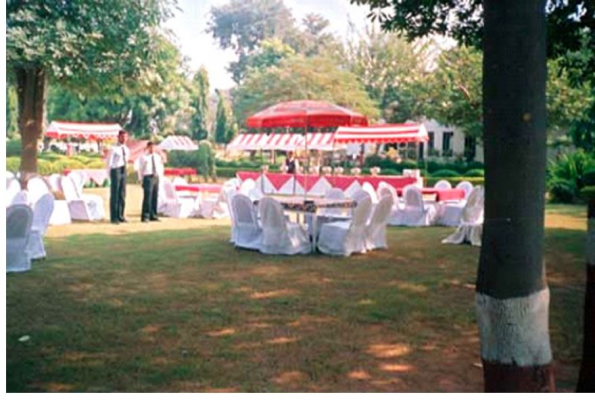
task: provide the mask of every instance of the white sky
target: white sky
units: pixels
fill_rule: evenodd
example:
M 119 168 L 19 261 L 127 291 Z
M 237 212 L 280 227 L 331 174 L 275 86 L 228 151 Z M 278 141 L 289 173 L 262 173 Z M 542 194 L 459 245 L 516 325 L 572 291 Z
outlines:
M 191 70 L 196 71 L 203 64 L 208 71 L 212 90 L 217 89 L 227 89 L 235 85 L 226 69 L 230 61 L 236 59 L 232 50 L 222 51 L 209 34 L 205 32 L 209 18 L 209 12 L 212 6 L 217 6 L 228 3 L 228 0 L 178 0 L 178 7 L 182 9 L 166 24 L 167 28 L 171 29 L 176 37 L 175 41 L 184 56 L 189 57 Z M 284 0 L 285 5 L 290 8 L 297 23 L 308 13 L 319 13 L 330 21 L 328 31 L 336 34 L 344 38 L 348 30 L 348 19 L 352 21 L 359 31 L 365 26 L 368 7 L 351 5 L 348 0 Z

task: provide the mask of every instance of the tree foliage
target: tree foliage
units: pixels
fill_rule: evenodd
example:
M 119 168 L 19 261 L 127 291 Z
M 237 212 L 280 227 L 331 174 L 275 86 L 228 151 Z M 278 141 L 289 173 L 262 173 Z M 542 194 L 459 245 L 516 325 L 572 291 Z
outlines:
M 193 110 L 191 122 L 191 129 L 192 137 L 196 140 L 200 140 L 208 138 L 209 134 L 207 120 L 208 122 L 209 102 L 208 104 L 209 88 L 209 81 L 208 72 L 204 66 L 194 75 L 192 91 L 192 99 L 191 103 Z
M 341 105 L 360 112 L 372 119 L 378 118 L 378 110 L 376 104 L 370 98 L 362 85 L 353 73 L 339 68 L 334 61 L 321 57 L 308 58 L 298 55 L 281 60 L 279 65 L 261 71 L 257 70 L 252 71 L 246 78 L 245 82 L 234 89 L 233 94 L 235 115 L 240 126 L 244 125 L 246 117 L 278 102 L 301 99 L 322 100 Z
M 236 131 L 230 106 L 228 101 L 222 91 L 217 91 L 218 97 L 215 126 L 215 142 L 225 144 L 230 142 L 235 135 Z

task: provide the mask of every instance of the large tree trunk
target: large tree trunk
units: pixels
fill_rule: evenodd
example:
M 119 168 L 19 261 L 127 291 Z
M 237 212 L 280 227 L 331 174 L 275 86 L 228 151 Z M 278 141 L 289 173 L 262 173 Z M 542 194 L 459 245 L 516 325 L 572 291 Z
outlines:
M 20 68 L 16 70 L 17 91 L 19 116 L 18 117 L 19 128 L 22 144 L 21 164 L 20 169 L 25 175 L 37 172 L 37 149 L 38 143 L 43 134 L 43 125 L 45 117 L 45 106 L 47 83 L 47 76 L 44 68 L 40 67 L 34 68 Z
M 543 253 L 545 176 L 546 170 L 546 37 L 545 0 L 484 0 L 485 27 L 483 73 L 484 136 L 486 173 L 485 186 L 485 221 L 477 283 L 477 312 L 486 391 L 555 391 L 548 324 L 549 292 L 546 281 Z
M 595 392 L 595 198 L 590 198 L 588 208 L 588 228 L 586 248 L 587 250 L 587 280 L 584 311 L 584 321 L 583 352 L 582 361 L 577 390 L 579 392 Z

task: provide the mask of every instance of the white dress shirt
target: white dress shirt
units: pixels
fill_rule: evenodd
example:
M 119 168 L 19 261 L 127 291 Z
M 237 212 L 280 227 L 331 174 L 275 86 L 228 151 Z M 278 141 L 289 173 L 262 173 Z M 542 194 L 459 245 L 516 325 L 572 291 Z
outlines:
M 128 148 L 125 144 L 117 144 L 111 147 L 108 159 L 108 165 L 109 169 L 125 167 L 128 160 L 130 156 L 130 152 Z
M 159 177 L 163 176 L 164 169 L 162 160 L 160 155 L 156 154 L 145 153 L 145 154 L 138 158 L 137 163 L 135 163 L 138 173 L 141 178 L 145 176 L 155 175 Z M 156 171 L 153 170 L 153 158 Z

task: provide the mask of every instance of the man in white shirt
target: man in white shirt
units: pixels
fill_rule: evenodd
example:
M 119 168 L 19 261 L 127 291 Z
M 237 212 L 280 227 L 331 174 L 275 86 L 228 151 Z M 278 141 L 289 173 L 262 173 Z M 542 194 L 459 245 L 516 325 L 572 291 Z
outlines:
M 125 130 L 120 130 L 118 136 L 118 143 L 111 148 L 108 158 L 108 167 L 110 171 L 110 217 L 111 223 L 116 224 L 127 221 L 124 216 L 126 189 L 126 167 L 131 153 L 126 145 L 128 134 Z
M 154 147 L 153 143 L 148 141 L 145 154 L 140 157 L 138 164 L 138 172 L 140 177 L 142 177 L 143 197 L 141 221 L 146 223 L 150 221 L 159 221 L 157 214 L 159 179 L 163 175 L 164 169 L 162 160 L 160 156 L 154 152 Z

